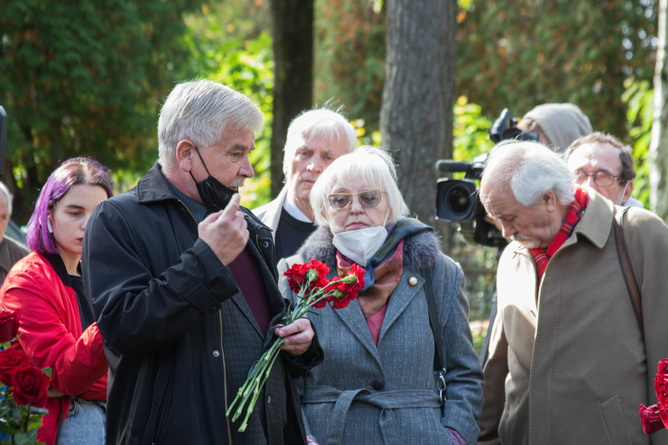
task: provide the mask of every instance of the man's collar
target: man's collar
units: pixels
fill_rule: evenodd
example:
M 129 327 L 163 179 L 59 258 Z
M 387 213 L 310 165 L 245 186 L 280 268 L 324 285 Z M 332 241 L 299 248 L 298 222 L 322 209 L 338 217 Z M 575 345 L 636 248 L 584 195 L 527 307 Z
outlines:
M 285 200 L 283 207 L 291 216 L 299 221 L 312 223 L 313 221 L 300 210 L 291 198 L 291 194 L 289 193 Z
M 615 205 L 610 201 L 598 193 L 593 191 L 589 191 L 589 203 L 580 221 L 574 230 L 573 236 L 564 244 L 567 245 L 575 242 L 575 239 L 580 236 L 584 236 L 594 245 L 599 248 L 603 248 L 611 235 L 612 223 L 615 213 Z
M 155 163 L 153 167 L 138 182 L 136 187 L 139 202 L 142 203 L 154 202 L 172 199 L 177 199 L 177 198 L 168 181 L 162 173 L 162 168 L 159 163 Z

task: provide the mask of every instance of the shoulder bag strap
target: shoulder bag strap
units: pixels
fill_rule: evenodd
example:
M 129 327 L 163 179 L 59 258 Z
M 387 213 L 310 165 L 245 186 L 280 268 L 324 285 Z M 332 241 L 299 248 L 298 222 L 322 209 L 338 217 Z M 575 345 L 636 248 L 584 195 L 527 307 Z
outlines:
M 438 327 L 438 318 L 436 312 L 436 308 L 430 280 L 425 280 L 423 286 L 425 291 L 428 309 L 430 325 L 434 338 L 435 344 L 434 367 L 434 374 L 436 386 L 439 393 L 441 416 L 444 416 L 444 407 L 446 383 L 445 379 L 443 362 L 439 353 L 439 344 L 440 330 Z
M 644 333 L 644 324 L 642 311 L 641 294 L 636 278 L 633 271 L 630 256 L 625 242 L 622 228 L 625 214 L 629 207 L 625 207 L 621 211 L 617 211 L 613 222 L 619 261 L 622 269 L 625 281 L 634 309 L 636 317 L 642 333 Z
M 423 286 L 425 291 L 428 308 L 429 318 L 430 324 L 436 345 L 434 361 L 434 369 L 439 370 L 443 368 L 442 360 L 441 360 L 438 347 L 438 343 L 440 330 L 438 328 L 438 318 L 436 313 L 436 309 L 430 280 L 425 280 Z

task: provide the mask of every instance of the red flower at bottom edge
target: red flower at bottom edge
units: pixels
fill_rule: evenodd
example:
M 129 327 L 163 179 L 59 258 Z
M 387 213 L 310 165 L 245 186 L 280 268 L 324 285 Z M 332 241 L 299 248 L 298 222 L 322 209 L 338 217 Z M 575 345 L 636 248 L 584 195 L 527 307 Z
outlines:
M 44 407 L 47 401 L 50 379 L 42 370 L 30 365 L 25 365 L 15 369 L 11 374 L 12 384 L 12 392 L 15 402 L 19 405 L 29 404 L 38 407 Z
M 660 411 L 665 411 L 656 404 L 648 407 L 644 405 L 640 405 L 639 409 L 639 413 L 641 420 L 642 427 L 645 434 L 652 434 L 665 428 L 663 423 L 660 417 Z

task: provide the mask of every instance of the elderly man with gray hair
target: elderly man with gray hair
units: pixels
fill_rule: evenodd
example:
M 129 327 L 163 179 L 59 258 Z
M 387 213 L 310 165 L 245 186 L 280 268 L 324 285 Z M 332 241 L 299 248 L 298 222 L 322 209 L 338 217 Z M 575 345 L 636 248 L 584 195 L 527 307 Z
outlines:
M 489 345 L 489 358 L 484 368 L 483 407 L 479 422 L 481 430 L 478 444 L 599 444 L 603 443 L 668 444 L 668 432 L 660 432 L 651 437 L 643 435 L 637 406 L 654 396 L 653 382 L 657 361 L 668 356 L 665 325 L 668 318 L 668 305 L 665 301 L 668 277 L 659 259 L 668 256 L 668 227 L 652 213 L 638 208 L 621 209 L 592 189 L 583 189 L 574 182 L 574 176 L 561 158 L 540 143 L 508 141 L 496 146 L 491 153 L 481 183 L 480 196 L 488 214 L 500 223 L 504 237 L 514 240 L 502 253 L 497 272 L 498 314 Z M 642 297 L 639 306 L 633 303 L 621 269 L 614 225 L 620 220 L 634 276 Z
M 9 223 L 12 212 L 13 197 L 5 184 L 0 181 L 0 284 L 3 282 L 12 266 L 19 260 L 28 254 L 29 250 L 23 245 L 5 235 L 6 230 Z
M 322 172 L 338 157 L 354 150 L 357 142 L 355 131 L 351 124 L 338 112 L 324 108 L 305 111 L 294 119 L 289 126 L 284 150 L 283 171 L 285 175 L 285 185 L 277 198 L 265 205 L 252 211 L 265 224 L 272 229 L 275 243 L 275 261 L 293 255 L 315 229 L 314 216 L 309 201 L 310 192 L 313 185 Z
M 277 273 L 272 259 L 273 247 L 270 231 L 246 209 L 239 206 L 238 188 L 254 173 L 248 155 L 255 147 L 255 135 L 262 128 L 263 114 L 249 98 L 217 82 L 204 79 L 176 84 L 162 106 L 158 123 L 158 161 L 133 188 L 98 206 L 87 225 L 83 247 L 84 282 L 105 341 L 105 352 L 110 363 L 106 444 L 210 444 L 289 445 L 306 443 L 294 380 L 322 361 L 322 353 L 309 320 L 299 319 L 282 327 L 277 325 L 288 305 L 276 285 Z M 255 395 L 257 403 L 248 421 L 229 419 L 225 414 L 252 366 L 276 336 L 284 339 L 282 351 L 267 376 L 264 389 Z

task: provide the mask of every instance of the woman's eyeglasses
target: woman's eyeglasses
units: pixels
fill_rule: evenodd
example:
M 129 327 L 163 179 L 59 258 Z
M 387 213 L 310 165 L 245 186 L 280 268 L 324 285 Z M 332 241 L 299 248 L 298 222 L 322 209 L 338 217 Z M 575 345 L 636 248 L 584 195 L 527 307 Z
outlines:
M 383 192 L 382 190 L 367 190 L 356 194 L 338 193 L 328 195 L 327 198 L 329 204 L 335 211 L 342 211 L 351 205 L 353 197 L 357 197 L 360 204 L 363 208 L 373 208 L 379 205 L 381 201 Z

